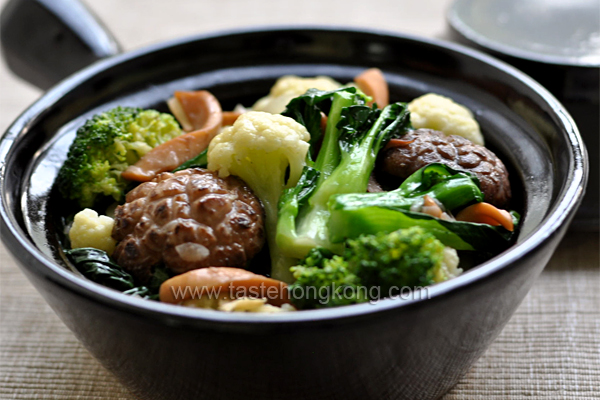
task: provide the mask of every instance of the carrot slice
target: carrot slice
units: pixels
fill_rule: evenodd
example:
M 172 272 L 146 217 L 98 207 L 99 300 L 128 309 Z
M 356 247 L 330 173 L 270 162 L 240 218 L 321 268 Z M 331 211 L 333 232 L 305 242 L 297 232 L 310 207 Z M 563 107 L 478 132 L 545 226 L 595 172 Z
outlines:
M 241 297 L 255 297 L 266 298 L 268 303 L 278 307 L 289 302 L 287 285 L 283 282 L 237 268 L 225 267 L 210 267 L 206 268 L 193 270 L 169 279 L 162 283 L 159 292 L 160 301 L 177 305 L 183 301 L 204 296 L 217 296 L 221 298 L 235 299 Z
M 481 202 L 467 207 L 459 212 L 456 217 L 457 222 L 458 221 L 480 223 L 496 226 L 502 226 L 509 231 L 513 232 L 514 226 L 512 216 L 508 211 L 499 209 L 489 203 Z
M 384 148 L 384 150 L 386 150 L 392 148 L 405 147 L 415 141 L 415 139 L 411 140 L 394 139 L 390 139 Z
M 370 68 L 354 78 L 354 81 L 360 89 L 362 91 L 367 95 L 373 98 L 373 101 L 368 104 L 377 103 L 378 108 L 383 108 L 389 104 L 389 90 L 388 85 L 382 72 L 376 68 Z
M 221 128 L 222 118 L 222 112 L 220 104 L 216 98 L 208 91 L 198 91 L 194 92 L 175 92 L 175 97 L 185 112 L 187 120 L 194 130 L 174 138 L 156 147 L 143 156 L 137 163 L 127 168 L 122 174 L 123 178 L 130 180 L 143 182 L 152 180 L 159 173 L 172 170 L 186 161 L 196 156 L 206 149 L 211 141 Z
M 320 127 L 322 132 L 324 133 L 326 130 L 327 125 L 328 117 L 325 113 L 321 112 L 321 116 Z
M 223 111 L 222 116 L 222 126 L 229 126 L 234 124 L 238 117 L 242 115 L 242 113 L 234 111 Z

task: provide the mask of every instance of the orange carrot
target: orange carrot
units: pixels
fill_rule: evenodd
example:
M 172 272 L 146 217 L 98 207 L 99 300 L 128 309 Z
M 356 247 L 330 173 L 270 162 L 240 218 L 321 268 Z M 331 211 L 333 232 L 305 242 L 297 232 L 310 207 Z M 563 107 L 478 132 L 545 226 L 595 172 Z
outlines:
M 383 108 L 389 104 L 389 90 L 388 85 L 382 72 L 376 68 L 370 68 L 354 78 L 354 81 L 360 89 L 362 91 L 367 95 L 373 98 L 373 101 L 368 104 L 377 103 L 378 108 Z
M 384 150 L 386 150 L 392 148 L 405 147 L 413 142 L 416 139 L 410 140 L 394 139 L 390 139 L 384 148 Z
M 325 113 L 321 112 L 321 116 L 320 127 L 322 132 L 324 133 L 326 130 L 327 125 L 328 117 Z
M 226 126 L 233 125 L 237 119 L 242 113 L 234 111 L 224 111 L 222 114 L 222 126 Z
M 161 284 L 159 294 L 160 301 L 173 304 L 177 304 L 198 296 L 218 294 L 219 298 L 232 299 L 243 296 L 256 295 L 262 298 L 266 298 L 268 303 L 278 307 L 289 302 L 287 285 L 283 282 L 260 275 L 255 274 L 249 271 L 237 268 L 225 267 L 210 267 L 206 268 L 193 270 L 171 278 Z M 238 289 L 243 287 L 247 290 Z
M 499 209 L 489 203 L 481 202 L 467 207 L 458 213 L 456 217 L 457 221 L 480 223 L 496 226 L 502 226 L 509 231 L 513 232 L 514 226 L 512 216 L 508 211 Z
M 197 91 L 195 92 L 175 92 L 175 97 L 179 102 L 185 113 L 189 123 L 194 130 L 176 137 L 156 147 L 143 156 L 137 163 L 127 168 L 122 174 L 125 179 L 143 182 L 152 180 L 159 173 L 172 170 L 188 160 L 196 156 L 206 149 L 211 141 L 221 128 L 222 112 L 220 104 L 216 98 L 208 91 Z

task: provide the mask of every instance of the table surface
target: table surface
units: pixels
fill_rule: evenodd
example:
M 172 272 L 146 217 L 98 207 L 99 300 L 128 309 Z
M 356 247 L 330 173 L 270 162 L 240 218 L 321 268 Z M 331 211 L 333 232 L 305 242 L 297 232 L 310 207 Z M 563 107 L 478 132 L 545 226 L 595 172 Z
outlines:
M 600 279 L 598 247 L 598 234 L 568 233 L 535 285 L 502 333 L 466 376 L 443 399 L 600 399 Z M 243 26 L 285 24 L 327 24 L 369 27 L 444 39 L 446 31 L 444 13 L 451 0 L 371 0 L 362 2 L 343 0 L 304 0 L 299 3 L 271 0 L 222 0 L 218 2 L 205 0 L 86 0 L 89 7 L 98 14 L 127 50 L 160 41 L 192 34 Z M 0 399 L 134 399 L 82 346 L 62 323 L 22 274 L 5 248 L 0 245 Z M 2 64 L 0 70 L 0 131 L 4 131 L 12 120 L 40 95 L 40 91 L 12 76 Z

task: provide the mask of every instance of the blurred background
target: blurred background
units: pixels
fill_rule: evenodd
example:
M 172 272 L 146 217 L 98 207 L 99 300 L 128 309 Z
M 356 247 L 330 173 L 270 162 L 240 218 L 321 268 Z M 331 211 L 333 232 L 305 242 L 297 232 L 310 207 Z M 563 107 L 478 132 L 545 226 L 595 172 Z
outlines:
M 195 34 L 258 25 L 266 26 L 300 24 L 321 24 L 354 26 L 402 32 L 431 37 L 443 37 L 446 31 L 445 11 L 452 2 L 448 0 L 381 0 L 359 1 L 335 0 L 305 0 L 293 4 L 287 1 L 271 0 L 250 1 L 238 0 L 199 0 L 84 0 L 83 3 L 89 7 L 115 36 L 125 51 L 135 49 L 149 44 Z M 43 93 L 37 87 L 15 77 L 9 72 L 5 63 L 0 63 L 0 110 L 1 114 L 0 129 L 3 133 L 11 121 Z M 0 0 L 0 7 L 4 8 L 8 0 Z
M 598 233 L 572 233 L 567 237 L 534 287 L 501 335 L 465 378 L 443 399 L 597 399 L 600 392 L 600 339 Z M 445 20 L 453 0 L 304 0 L 297 2 L 274 0 L 168 0 L 84 0 L 86 4 L 108 28 L 126 51 L 154 43 L 200 33 L 261 25 L 321 24 L 370 28 L 441 39 L 451 39 L 477 46 L 477 36 L 469 36 L 469 16 L 480 22 L 488 15 L 483 8 L 486 4 L 500 4 L 502 8 L 484 28 L 511 17 L 513 2 L 508 0 L 492 2 L 481 0 L 463 1 L 468 12 L 456 16 L 467 30 L 451 29 Z M 18 269 L 0 244 L 0 397 L 4 399 L 134 399 L 86 351 L 49 308 Z M 595 162 L 591 177 L 595 199 L 589 207 L 587 231 L 597 230 L 598 199 L 598 70 L 586 67 L 573 75 L 569 66 L 559 66 L 557 71 L 511 59 L 530 74 L 537 74 L 558 96 L 567 86 L 583 109 L 574 112 L 583 114 L 597 128 L 586 128 L 590 156 Z M 4 132 L 11 122 L 44 92 L 10 73 L 5 63 L 0 63 L 0 130 Z M 600 5 L 600 0 L 522 0 L 516 3 L 535 5 L 529 12 L 538 12 L 552 22 L 550 11 L 563 6 L 562 16 L 579 6 Z M 539 17 L 520 13 L 526 32 L 539 32 Z M 545 26 L 561 28 L 565 18 Z M 591 12 L 589 20 L 600 22 L 600 14 Z M 0 7 L 4 7 L 8 0 L 0 0 Z

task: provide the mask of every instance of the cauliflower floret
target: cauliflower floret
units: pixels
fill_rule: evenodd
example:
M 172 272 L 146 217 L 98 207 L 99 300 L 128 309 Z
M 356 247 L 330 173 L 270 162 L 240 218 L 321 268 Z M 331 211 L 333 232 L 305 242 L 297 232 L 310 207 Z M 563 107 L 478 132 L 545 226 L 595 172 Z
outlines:
M 319 76 L 312 78 L 304 78 L 290 75 L 279 78 L 275 84 L 271 89 L 269 95 L 258 100 L 252 108 L 255 111 L 262 111 L 277 114 L 282 113 L 285 109 L 290 100 L 300 95 L 304 94 L 307 90 L 312 88 L 326 91 L 339 89 L 342 85 L 329 77 L 323 76 Z
M 295 185 L 305 164 L 305 158 L 309 148 L 310 135 L 305 127 L 291 118 L 279 115 L 253 111 L 242 115 L 237 119 L 233 126 L 226 128 L 211 141 L 207 155 L 208 161 L 208 170 L 218 170 L 219 176 L 224 177 L 232 174 L 240 177 L 248 183 L 254 191 L 268 193 L 274 189 L 271 185 L 273 178 L 278 178 L 277 182 L 281 188 Z M 290 170 L 290 176 L 286 186 L 284 182 L 285 171 L 289 164 Z
M 275 237 L 278 217 L 278 201 L 284 189 L 296 185 L 304 167 L 309 145 L 310 135 L 305 127 L 291 118 L 269 113 L 252 111 L 240 116 L 232 126 L 226 128 L 211 141 L 208 151 L 208 169 L 218 171 L 221 178 L 232 174 L 244 180 L 262 202 L 266 216 L 266 230 L 273 266 L 273 278 L 285 281 L 290 279 L 291 275 L 285 266 L 288 261 L 280 253 L 275 241 Z M 286 172 L 289 167 L 289 177 L 286 182 Z
M 458 254 L 456 250 L 450 247 L 445 247 L 443 253 L 443 259 L 440 267 L 435 270 L 433 280 L 437 283 L 442 282 L 458 276 L 464 271 L 458 267 L 460 261 Z
M 408 104 L 408 108 L 411 113 L 411 123 L 416 130 L 421 128 L 438 130 L 448 135 L 455 135 L 463 137 L 478 145 L 484 145 L 484 140 L 478 124 L 470 110 L 448 98 L 437 94 L 430 93 L 417 98 Z
M 115 249 L 116 242 L 111 235 L 114 224 L 114 220 L 108 216 L 100 215 L 94 210 L 86 208 L 75 215 L 73 225 L 69 231 L 69 235 L 72 249 L 76 248 L 91 247 L 105 251 L 110 255 Z
M 295 311 L 294 307 L 288 304 L 283 304 L 280 308 L 267 303 L 267 299 L 263 298 L 240 298 L 232 301 L 221 302 L 217 310 L 229 312 L 239 312 L 262 313 L 269 313 L 269 314 L 285 312 Z

